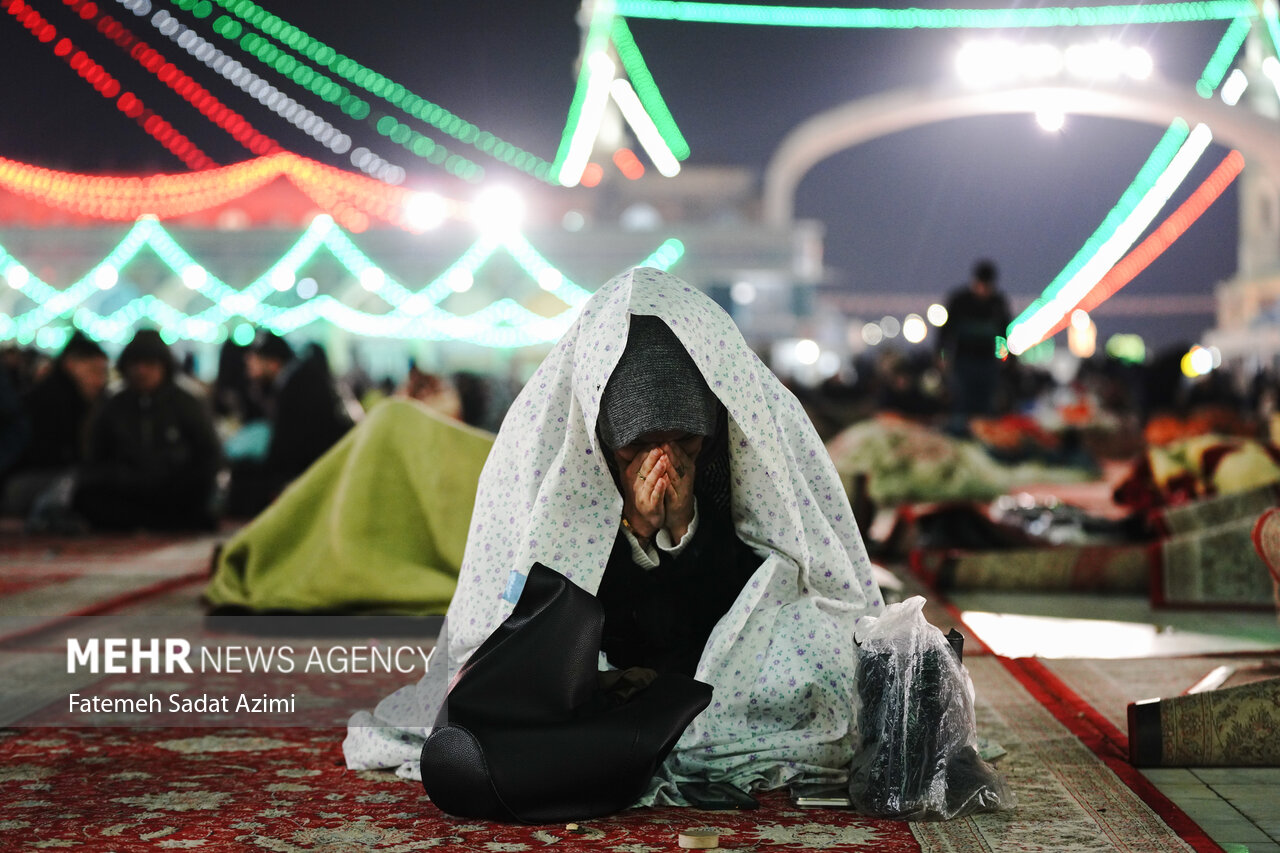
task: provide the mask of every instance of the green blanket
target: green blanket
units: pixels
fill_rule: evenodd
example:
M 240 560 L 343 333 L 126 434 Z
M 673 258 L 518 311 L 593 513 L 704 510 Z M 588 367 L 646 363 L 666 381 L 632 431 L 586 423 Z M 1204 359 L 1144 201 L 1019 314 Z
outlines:
M 212 605 L 241 607 L 257 611 L 379 611 L 421 615 L 444 612 L 451 600 L 463 555 L 480 472 L 491 447 L 494 436 L 442 417 L 412 400 L 394 398 L 377 405 L 362 422 L 319 459 L 223 548 L 204 596 Z

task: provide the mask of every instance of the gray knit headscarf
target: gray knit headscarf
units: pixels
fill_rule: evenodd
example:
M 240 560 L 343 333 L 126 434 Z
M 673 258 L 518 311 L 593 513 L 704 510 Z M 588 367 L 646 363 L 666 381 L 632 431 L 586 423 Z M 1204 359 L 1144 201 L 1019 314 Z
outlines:
M 628 445 L 644 434 L 675 429 L 706 436 L 716 433 L 719 401 L 707 385 L 696 365 L 677 337 L 661 319 L 646 315 L 632 315 L 627 345 L 602 394 L 598 426 L 601 439 L 609 448 L 616 449 Z

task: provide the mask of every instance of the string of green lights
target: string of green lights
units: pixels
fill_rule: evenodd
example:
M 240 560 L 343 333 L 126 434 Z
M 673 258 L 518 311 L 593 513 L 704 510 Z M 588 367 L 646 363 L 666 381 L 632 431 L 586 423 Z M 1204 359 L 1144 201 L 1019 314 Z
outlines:
M 680 160 L 688 159 L 690 148 L 663 99 L 624 19 L 616 16 L 610 26 L 610 35 L 621 62 L 645 110 L 649 115 L 674 156 Z
M 0 275 L 35 307 L 17 316 L 0 314 L 0 339 L 57 350 L 72 330 L 53 322 L 64 318 L 95 339 L 119 343 L 142 321 L 158 323 L 166 339 L 218 343 L 245 327 L 263 326 L 283 335 L 323 319 L 363 336 L 459 341 L 500 349 L 548 343 L 560 337 L 590 293 L 567 278 L 519 233 L 481 237 L 449 267 L 419 291 L 410 291 L 369 258 L 330 217 L 318 216 L 288 250 L 262 274 L 238 291 L 197 262 L 153 216 L 138 220 L 115 248 L 78 280 L 62 291 L 45 283 L 0 245 Z M 507 296 L 470 315 L 457 315 L 439 306 L 449 295 L 471 288 L 477 273 L 500 249 L 510 255 L 538 286 L 564 302 L 567 309 L 551 317 L 538 315 Z M 85 305 L 94 294 L 116 287 L 122 270 L 145 249 L 150 249 L 189 289 L 204 296 L 211 304 L 199 313 L 188 314 L 152 295 L 137 297 L 104 317 Z M 327 250 L 362 286 L 392 307 L 387 313 L 375 314 L 351 308 L 328 294 L 316 295 L 290 307 L 267 303 L 271 296 L 297 288 L 299 270 L 321 250 Z M 678 240 L 668 239 L 638 265 L 668 269 L 682 257 L 685 248 Z
M 1061 289 L 1097 252 L 1118 228 L 1165 171 L 1189 133 L 1189 127 L 1183 119 L 1174 119 L 1140 170 L 1098 227 L 1041 294 L 1013 320 L 1009 327 L 1010 332 L 1027 321 L 1053 299 Z
M 1196 86 L 1196 91 L 1204 98 L 1211 98 L 1226 75 L 1252 27 L 1252 22 L 1246 18 L 1238 18 L 1233 21 L 1208 62 Z
M 996 28 L 1035 28 L 1069 26 L 1103 26 L 1224 20 L 1259 16 L 1258 6 L 1250 0 L 1209 0 L 1205 2 L 1189 2 L 1098 6 L 995 9 L 911 9 L 798 7 L 744 4 L 679 2 L 675 0 L 615 0 L 615 13 L 624 17 L 707 23 L 833 28 L 909 29 Z
M 1058 310 L 1052 306 L 1061 292 L 1113 237 L 1156 183 L 1162 181 L 1168 173 L 1177 150 L 1190 132 L 1184 120 L 1175 119 L 1138 174 L 1099 227 L 1039 296 L 1008 326 L 1007 333 L 1010 340 L 1020 336 L 1019 328 L 1030 326 L 1041 312 Z M 1249 19 L 1237 18 L 1232 22 L 1210 58 L 1196 88 L 1202 96 L 1211 97 L 1238 53 L 1251 26 Z M 1207 96 L 1204 90 L 1203 86 L 1208 86 Z
M 212 30 L 288 80 L 340 108 L 345 115 L 357 120 L 370 119 L 371 109 L 367 102 L 313 67 L 277 47 L 261 35 L 252 32 L 246 33 L 240 22 L 228 16 L 221 16 L 212 23 Z M 483 178 L 484 170 L 476 163 L 419 134 L 414 136 L 406 126 L 403 135 L 398 133 L 392 140 L 429 163 L 465 180 L 474 182 Z M 208 0 L 171 0 L 172 5 L 199 18 L 208 18 L 212 13 L 212 7 Z M 379 117 L 374 124 L 382 135 L 391 136 L 384 117 Z
M 249 0 L 213 0 L 229 14 L 218 17 L 214 23 L 215 30 L 239 33 L 246 23 L 343 79 L 443 133 L 497 160 L 544 181 L 553 182 L 551 164 L 533 154 L 473 124 L 345 55 Z M 169 0 L 180 8 L 186 8 L 199 18 L 213 14 L 210 0 Z M 240 37 L 242 48 L 246 39 L 253 38 L 250 44 L 264 51 L 268 48 L 300 67 L 306 66 L 300 60 L 283 52 L 255 33 Z M 455 152 L 453 156 L 470 163 Z
M 584 105 L 586 104 L 594 69 L 599 67 L 598 57 L 604 56 L 607 52 L 610 25 L 614 18 L 608 0 L 593 5 L 584 43 L 578 77 L 568 112 L 565 128 L 551 167 L 551 174 L 557 183 L 577 184 L 578 174 L 572 175 L 572 181 L 565 181 L 565 165 L 572 151 L 576 150 L 575 140 L 581 140 L 588 132 L 593 138 L 597 127 L 586 127 L 583 123 Z

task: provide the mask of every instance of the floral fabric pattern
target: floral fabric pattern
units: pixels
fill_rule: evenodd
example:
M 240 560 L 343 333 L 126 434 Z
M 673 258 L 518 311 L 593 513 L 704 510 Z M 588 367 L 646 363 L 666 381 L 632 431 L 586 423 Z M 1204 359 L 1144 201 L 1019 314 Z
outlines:
M 816 780 L 842 778 L 852 757 L 854 718 L 854 625 L 862 616 L 878 614 L 884 606 L 836 469 L 799 403 L 749 348 L 727 314 L 705 295 L 671 275 L 642 267 L 613 279 L 594 295 L 511 407 L 482 474 L 461 574 L 441 640 L 448 660 L 434 660 L 427 677 L 352 718 L 344 751 L 351 768 L 396 767 L 401 775 L 418 778 L 418 753 L 453 675 L 479 644 L 511 613 L 513 596 L 502 593 L 536 561 L 552 567 L 592 593 L 598 588 L 618 527 L 623 504 L 605 462 L 595 428 L 602 392 L 623 351 L 631 314 L 658 316 L 675 332 L 729 415 L 732 512 L 738 536 L 766 559 L 710 635 L 696 675 L 715 689 L 711 705 L 688 729 L 664 767 L 669 780 L 704 776 L 753 788 L 777 788 L 798 777 Z

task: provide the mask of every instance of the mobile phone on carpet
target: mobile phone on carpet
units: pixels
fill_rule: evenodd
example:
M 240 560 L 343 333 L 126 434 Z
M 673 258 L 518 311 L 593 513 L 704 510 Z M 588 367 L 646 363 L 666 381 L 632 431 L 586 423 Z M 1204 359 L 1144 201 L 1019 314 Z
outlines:
M 694 807 L 707 810 L 745 810 L 758 808 L 759 804 L 753 797 L 732 785 L 720 782 L 692 782 L 677 785 L 680 793 Z
M 790 789 L 790 793 L 793 804 L 799 807 L 818 808 L 851 808 L 852 805 L 847 783 L 835 784 L 827 784 L 819 783 L 793 785 Z

